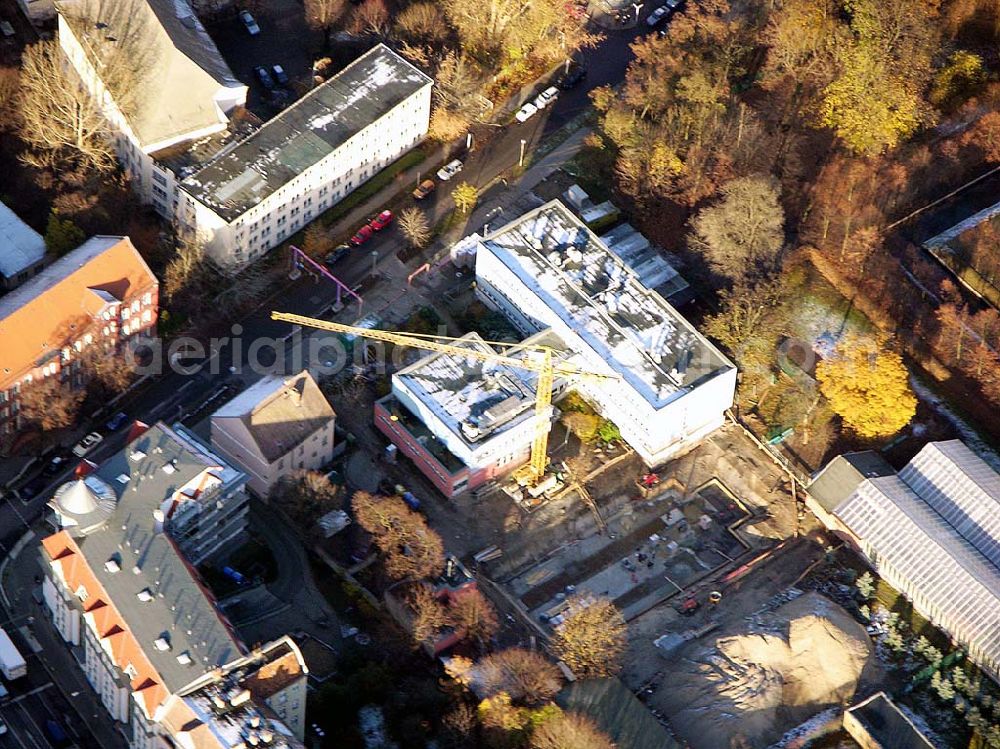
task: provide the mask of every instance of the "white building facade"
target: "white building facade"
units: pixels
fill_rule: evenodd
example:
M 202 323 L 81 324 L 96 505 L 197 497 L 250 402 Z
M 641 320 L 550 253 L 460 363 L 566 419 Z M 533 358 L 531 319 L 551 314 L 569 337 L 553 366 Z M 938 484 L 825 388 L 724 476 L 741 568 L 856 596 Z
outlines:
M 227 130 L 229 113 L 246 102 L 248 88 L 234 77 L 187 0 L 68 0 L 59 6 L 58 39 L 64 55 L 87 91 L 97 101 L 110 126 L 114 150 L 135 191 L 145 203 L 153 205 L 161 215 L 169 217 L 172 207 L 168 199 L 169 183 L 162 171 L 154 168 L 153 153 Z M 116 34 L 140 36 L 141 41 L 132 41 L 133 48 L 142 49 L 141 72 L 131 87 L 139 91 L 126 106 L 109 91 L 97 69 L 104 58 L 114 54 L 114 50 L 99 48 Z M 84 29 L 100 29 L 96 34 L 85 34 Z
M 179 197 L 175 220 L 179 233 L 204 245 L 209 256 L 222 268 L 239 268 L 288 238 L 423 140 L 429 127 L 432 80 L 384 45 L 378 45 L 325 83 L 321 84 L 245 139 L 229 147 L 177 183 Z
M 649 465 L 657 465 L 691 447 L 722 424 L 735 396 L 736 367 L 658 294 L 645 288 L 631 270 L 557 200 L 528 213 L 484 238 L 475 239 L 476 292 L 485 304 L 499 311 L 526 336 L 547 328 L 565 342 L 566 349 L 575 355 L 573 362 L 583 370 L 608 375 L 605 379 L 583 379 L 575 386 L 604 416 L 615 423 L 626 440 Z

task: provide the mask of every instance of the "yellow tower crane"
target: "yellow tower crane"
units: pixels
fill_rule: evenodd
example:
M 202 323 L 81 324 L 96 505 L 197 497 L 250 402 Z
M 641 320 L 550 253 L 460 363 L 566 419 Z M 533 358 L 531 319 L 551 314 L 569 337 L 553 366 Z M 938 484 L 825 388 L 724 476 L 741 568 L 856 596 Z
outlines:
M 549 409 L 551 405 L 553 384 L 556 375 L 570 377 L 612 379 L 616 376 L 583 370 L 555 359 L 556 351 L 544 345 L 486 342 L 489 346 L 526 351 L 528 356 L 520 358 L 501 353 L 491 353 L 455 344 L 468 342 L 460 338 L 412 333 L 403 333 L 358 327 L 289 313 L 271 312 L 272 319 L 332 332 L 348 334 L 410 347 L 510 366 L 537 373 L 535 409 L 535 429 L 527 478 L 532 485 L 543 477 L 547 462 L 547 447 L 549 428 Z

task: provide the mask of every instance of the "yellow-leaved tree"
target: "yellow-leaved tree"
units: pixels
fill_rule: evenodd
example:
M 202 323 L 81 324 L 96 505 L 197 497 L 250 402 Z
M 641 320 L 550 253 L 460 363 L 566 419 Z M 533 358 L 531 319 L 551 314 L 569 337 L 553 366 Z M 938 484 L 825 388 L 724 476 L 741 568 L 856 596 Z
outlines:
M 917 400 L 908 383 L 908 373 L 900 355 L 874 337 L 851 335 L 845 337 L 837 346 L 834 356 L 817 363 L 816 374 L 821 391 L 847 427 L 863 438 L 878 438 L 893 435 L 909 423 L 916 411 Z

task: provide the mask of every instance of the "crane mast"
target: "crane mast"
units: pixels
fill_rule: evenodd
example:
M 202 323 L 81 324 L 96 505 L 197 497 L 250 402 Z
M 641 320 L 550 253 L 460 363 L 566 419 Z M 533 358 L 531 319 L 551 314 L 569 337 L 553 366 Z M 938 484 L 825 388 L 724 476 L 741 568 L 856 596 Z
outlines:
M 285 312 L 272 312 L 271 319 L 332 332 L 348 334 L 429 351 L 501 364 L 537 373 L 535 408 L 535 432 L 533 437 L 529 467 L 529 480 L 533 484 L 543 477 L 547 463 L 547 449 L 549 429 L 549 416 L 555 376 L 609 378 L 609 375 L 586 371 L 554 359 L 555 351 L 548 346 L 487 342 L 490 346 L 515 347 L 528 353 L 523 359 L 502 353 L 491 353 L 458 345 L 467 341 L 460 338 L 388 331 L 358 327 Z

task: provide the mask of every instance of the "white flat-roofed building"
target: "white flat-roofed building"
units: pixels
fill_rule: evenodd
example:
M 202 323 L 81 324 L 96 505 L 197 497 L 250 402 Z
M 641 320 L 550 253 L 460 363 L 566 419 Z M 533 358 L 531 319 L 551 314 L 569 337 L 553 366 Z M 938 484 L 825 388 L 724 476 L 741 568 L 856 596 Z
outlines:
M 429 125 L 432 79 L 381 43 L 241 141 L 226 145 L 216 156 L 179 179 L 179 203 L 174 216 L 180 233 L 204 243 L 211 258 L 220 266 L 235 269 L 250 262 L 290 236 L 423 140 Z
M 445 353 L 433 353 L 392 375 L 392 393 L 375 404 L 375 424 L 447 496 L 470 490 L 507 473 L 528 461 L 538 419 L 535 409 L 537 375 L 533 372 L 501 363 L 492 363 Z M 484 353 L 500 353 L 475 333 L 469 333 L 455 345 L 477 349 Z M 565 345 L 549 330 L 530 338 L 529 342 L 563 351 Z M 565 380 L 557 378 L 553 395 L 557 398 L 568 384 Z M 514 351 L 509 354 L 516 358 L 525 357 L 525 352 Z M 550 409 L 546 422 L 550 422 L 556 410 Z
M 548 328 L 578 357 L 573 361 L 582 369 L 614 376 L 609 379 L 584 379 L 576 386 L 601 414 L 616 423 L 623 437 L 649 465 L 656 465 L 691 447 L 723 423 L 725 411 L 733 404 L 737 368 L 657 293 L 643 286 L 634 272 L 557 199 L 518 218 L 484 238 L 477 235 L 462 241 L 474 244 L 477 293 L 485 303 L 501 312 L 526 336 Z

